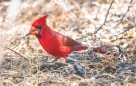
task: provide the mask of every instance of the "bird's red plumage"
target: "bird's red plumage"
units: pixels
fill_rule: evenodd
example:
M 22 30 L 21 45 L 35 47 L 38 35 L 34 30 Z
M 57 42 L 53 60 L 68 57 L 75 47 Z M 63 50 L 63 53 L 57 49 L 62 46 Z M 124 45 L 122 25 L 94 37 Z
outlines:
M 35 21 L 32 25 L 34 27 L 35 27 L 41 26 L 40 34 L 41 36 L 42 37 L 38 38 L 39 42 L 44 49 L 45 51 L 54 56 L 57 58 L 63 57 L 62 58 L 66 59 L 66 58 L 68 55 L 69 54 L 74 51 L 79 51 L 87 49 L 89 47 L 84 46 L 72 39 L 57 32 L 51 29 L 46 23 L 46 21 L 47 15 L 44 16 Z
M 44 49 L 45 51 L 54 56 L 57 58 L 61 58 L 61 57 L 65 59 L 65 61 L 67 56 L 69 56 L 67 55 L 74 51 L 79 51 L 84 50 L 88 48 L 87 46 L 84 46 L 79 43 L 71 38 L 70 38 L 59 33 L 51 29 L 46 23 L 46 19 L 48 15 L 46 15 L 38 19 L 32 24 L 32 28 L 30 29 L 30 33 L 34 35 L 35 34 L 38 38 L 39 42 Z M 95 48 L 94 47 L 94 51 L 97 52 L 101 51 L 101 49 Z M 34 30 L 32 29 L 33 27 L 34 29 Z M 36 31 L 38 32 L 35 32 Z

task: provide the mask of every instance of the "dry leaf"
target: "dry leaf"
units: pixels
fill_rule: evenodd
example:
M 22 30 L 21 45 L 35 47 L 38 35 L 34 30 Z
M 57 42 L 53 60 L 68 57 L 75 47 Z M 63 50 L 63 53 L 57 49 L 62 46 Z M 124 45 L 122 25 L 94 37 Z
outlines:
M 98 63 L 96 65 L 97 68 L 102 68 L 103 67 L 102 64 Z
M 109 61 L 107 58 L 103 57 L 101 57 L 102 62 L 108 63 Z
M 113 60 L 115 58 L 114 53 L 115 52 L 110 52 L 110 60 Z
M 123 86 L 136 86 L 136 84 L 132 83 L 130 83 L 126 82 Z

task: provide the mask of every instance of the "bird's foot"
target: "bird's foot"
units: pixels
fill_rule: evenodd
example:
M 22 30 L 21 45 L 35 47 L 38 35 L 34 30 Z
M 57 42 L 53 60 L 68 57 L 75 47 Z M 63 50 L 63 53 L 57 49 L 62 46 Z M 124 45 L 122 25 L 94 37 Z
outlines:
M 66 60 L 61 58 L 56 58 L 51 61 L 49 62 L 51 63 L 55 63 L 59 62 L 62 63 L 66 63 Z
M 53 63 L 58 61 L 58 58 L 56 58 L 51 61 L 48 63 Z

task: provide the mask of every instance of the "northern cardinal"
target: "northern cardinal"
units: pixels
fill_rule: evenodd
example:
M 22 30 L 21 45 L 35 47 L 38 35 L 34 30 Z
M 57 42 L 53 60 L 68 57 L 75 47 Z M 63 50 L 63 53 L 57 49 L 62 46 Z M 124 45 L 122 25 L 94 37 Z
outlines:
M 57 32 L 52 29 L 46 24 L 46 20 L 48 16 L 49 15 L 46 15 L 42 17 L 33 22 L 33 23 L 29 32 L 26 36 L 29 35 L 35 35 L 38 39 L 39 42 L 46 52 L 47 52 L 52 55 L 56 57 L 56 59 L 60 58 L 64 58 L 65 60 L 65 62 L 68 55 L 69 54 L 74 51 L 79 51 L 86 50 L 88 47 L 81 44 L 69 37 L 63 35 Z M 106 51 L 102 49 L 98 48 L 93 48 L 94 53 L 95 52 L 106 53 Z

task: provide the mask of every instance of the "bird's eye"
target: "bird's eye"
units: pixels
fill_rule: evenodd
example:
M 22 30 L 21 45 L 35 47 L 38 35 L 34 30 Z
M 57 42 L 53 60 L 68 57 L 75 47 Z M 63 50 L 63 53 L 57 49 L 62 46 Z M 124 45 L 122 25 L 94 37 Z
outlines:
M 35 28 L 40 30 L 42 27 L 43 26 L 35 26 Z

